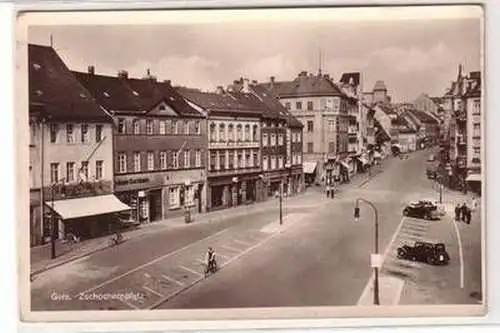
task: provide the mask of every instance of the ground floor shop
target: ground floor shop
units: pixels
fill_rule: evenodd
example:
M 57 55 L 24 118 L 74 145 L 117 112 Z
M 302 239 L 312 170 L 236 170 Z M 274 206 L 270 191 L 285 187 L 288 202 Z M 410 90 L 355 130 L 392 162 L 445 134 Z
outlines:
M 245 204 L 249 204 L 258 201 L 258 193 L 262 188 L 259 183 L 260 179 L 259 174 L 255 173 L 256 174 L 233 176 L 225 176 L 208 178 L 207 183 L 207 210 L 213 211 L 214 210 L 234 207 Z
M 71 234 L 81 239 L 87 239 L 109 234 L 115 230 L 118 223 L 118 213 L 130 211 L 130 207 L 122 202 L 113 194 L 96 196 L 49 201 L 45 201 L 43 225 L 43 239 L 44 243 L 50 242 L 52 235 L 57 239 L 67 239 Z
M 307 175 L 304 174 L 301 165 L 296 167 L 292 167 L 291 169 L 264 173 L 261 178 L 262 180 L 262 189 L 261 200 L 266 200 L 273 197 L 277 197 L 281 192 L 285 196 L 292 196 L 303 191 L 305 187 L 305 179 Z

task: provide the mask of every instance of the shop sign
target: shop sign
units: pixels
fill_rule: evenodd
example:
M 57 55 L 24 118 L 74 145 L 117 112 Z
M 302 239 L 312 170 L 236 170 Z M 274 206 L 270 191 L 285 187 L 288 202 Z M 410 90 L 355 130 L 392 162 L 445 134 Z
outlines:
M 143 178 L 136 178 L 119 180 L 115 181 L 115 185 L 118 186 L 122 186 L 131 185 L 148 183 L 150 181 L 149 178 L 145 177 Z

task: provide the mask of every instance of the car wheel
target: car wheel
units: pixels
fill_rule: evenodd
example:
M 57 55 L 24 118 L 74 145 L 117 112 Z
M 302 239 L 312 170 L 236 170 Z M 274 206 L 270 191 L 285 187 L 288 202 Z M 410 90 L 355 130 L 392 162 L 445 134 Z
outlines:
M 417 261 L 417 257 L 416 256 L 412 256 L 411 259 L 411 261 Z
M 428 264 L 433 265 L 435 261 L 434 262 L 434 258 L 430 257 L 428 257 L 426 261 Z
M 405 256 L 405 251 L 401 249 L 398 249 L 397 253 L 397 257 L 401 259 L 403 259 Z
M 408 210 L 404 210 L 403 213 L 404 216 L 408 216 L 409 214 Z

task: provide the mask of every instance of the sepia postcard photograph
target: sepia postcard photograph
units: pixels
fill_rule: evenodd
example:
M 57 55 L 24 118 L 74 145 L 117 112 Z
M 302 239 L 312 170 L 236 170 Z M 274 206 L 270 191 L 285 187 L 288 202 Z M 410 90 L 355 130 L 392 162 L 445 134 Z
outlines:
M 480 5 L 356 7 L 72 12 L 19 12 L 16 30 L 16 75 L 17 221 L 21 318 L 30 322 L 49 321 L 344 318 L 417 316 L 444 317 L 486 315 L 484 163 L 484 11 Z

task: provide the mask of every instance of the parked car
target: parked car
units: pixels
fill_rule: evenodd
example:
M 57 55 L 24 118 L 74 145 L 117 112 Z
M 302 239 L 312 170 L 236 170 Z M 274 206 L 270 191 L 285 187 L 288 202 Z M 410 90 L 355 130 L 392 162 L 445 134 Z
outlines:
M 436 157 L 434 155 L 430 155 L 427 160 L 427 162 L 432 162 L 436 161 Z
M 413 246 L 409 245 L 404 245 L 397 249 L 397 257 L 400 259 L 423 262 L 433 265 L 444 265 L 448 264 L 450 258 L 443 243 L 432 243 L 428 242 L 416 241 Z
M 419 218 L 429 220 L 435 220 L 439 218 L 438 206 L 434 203 L 428 200 L 420 200 L 418 201 L 414 201 L 405 206 L 403 210 L 403 215 L 405 216 Z

